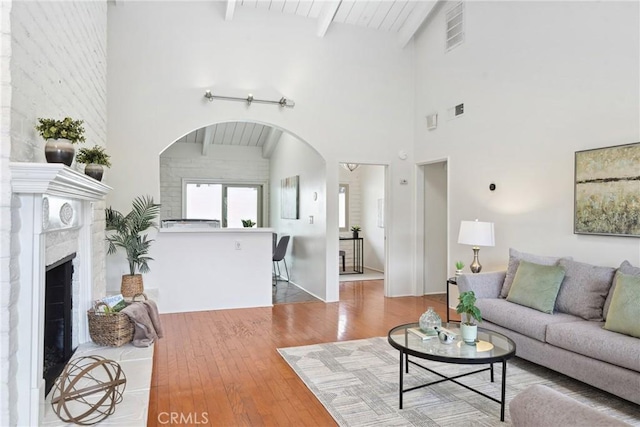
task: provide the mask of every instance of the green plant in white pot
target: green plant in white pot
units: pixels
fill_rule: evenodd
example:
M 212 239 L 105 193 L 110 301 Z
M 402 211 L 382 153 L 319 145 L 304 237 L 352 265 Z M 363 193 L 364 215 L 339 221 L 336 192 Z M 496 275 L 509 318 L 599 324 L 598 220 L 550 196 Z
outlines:
M 46 118 L 38 118 L 38 124 L 34 127 L 46 142 L 45 149 L 45 156 L 48 163 L 62 163 L 71 167 L 75 153 L 74 144 L 83 142 L 85 141 L 83 124 L 83 120 L 74 120 L 67 116 L 63 120 L 50 119 Z
M 105 148 L 97 145 L 90 148 L 80 148 L 76 157 L 76 162 L 85 164 L 85 174 L 101 182 L 104 171 L 103 167 L 111 167 L 110 155 L 106 153 Z
M 461 292 L 459 296 L 459 303 L 456 308 L 456 312 L 463 315 L 460 326 L 462 338 L 464 342 L 474 346 L 477 339 L 477 326 L 476 322 L 482 322 L 481 310 L 475 305 L 476 301 L 476 297 L 473 291 Z
M 457 261 L 455 264 L 456 269 L 455 274 L 457 276 L 461 275 L 463 273 L 463 269 L 465 265 L 464 262 L 460 261 Z
M 154 259 L 149 256 L 150 245 L 154 240 L 148 238 L 147 234 L 141 234 L 150 228 L 158 228 L 155 222 L 160 210 L 160 204 L 156 204 L 150 196 L 139 196 L 132 202 L 133 208 L 126 216 L 110 207 L 105 210 L 108 249 L 108 254 L 114 254 L 119 247 L 125 250 L 129 266 L 130 274 L 122 276 L 121 293 L 124 297 L 132 297 L 143 292 L 144 288 L 141 273 L 150 272 L 148 262 Z

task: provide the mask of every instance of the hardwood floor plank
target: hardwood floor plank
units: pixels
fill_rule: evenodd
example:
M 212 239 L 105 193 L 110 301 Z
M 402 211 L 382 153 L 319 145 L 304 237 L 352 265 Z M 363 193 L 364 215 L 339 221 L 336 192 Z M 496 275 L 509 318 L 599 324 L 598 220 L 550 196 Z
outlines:
M 156 343 L 148 420 L 148 426 L 179 425 L 167 423 L 167 415 L 160 421 L 158 415 L 172 412 L 198 418 L 201 425 L 222 426 L 335 426 L 334 420 L 310 391 L 277 352 L 278 348 L 366 338 L 386 335 L 389 329 L 399 324 L 417 321 L 429 305 L 445 320 L 446 306 L 443 296 L 384 298 L 383 281 L 341 282 L 339 303 L 312 302 L 275 305 L 271 307 L 161 315 L 166 336 Z

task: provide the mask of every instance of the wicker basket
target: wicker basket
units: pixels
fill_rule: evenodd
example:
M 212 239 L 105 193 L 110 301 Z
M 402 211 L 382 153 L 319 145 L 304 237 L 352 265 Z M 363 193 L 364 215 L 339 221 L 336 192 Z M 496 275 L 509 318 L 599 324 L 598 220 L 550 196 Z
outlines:
M 134 324 L 126 314 L 120 312 L 114 313 L 106 313 L 97 311 L 98 306 L 105 304 L 100 302 L 94 309 L 88 310 L 87 315 L 88 315 L 89 333 L 92 340 L 97 344 L 105 346 L 118 347 L 132 341 L 134 333 Z
M 121 285 L 121 294 L 126 298 L 131 298 L 138 294 L 142 294 L 144 291 L 142 276 L 141 274 L 136 274 L 134 275 L 123 275 Z

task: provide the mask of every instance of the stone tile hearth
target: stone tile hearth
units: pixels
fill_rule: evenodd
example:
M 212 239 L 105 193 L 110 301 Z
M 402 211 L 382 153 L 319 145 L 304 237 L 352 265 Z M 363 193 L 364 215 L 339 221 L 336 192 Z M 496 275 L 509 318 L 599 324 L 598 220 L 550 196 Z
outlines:
M 123 396 L 123 401 L 116 406 L 115 413 L 95 425 L 100 427 L 113 426 L 142 427 L 147 425 L 147 420 L 153 363 L 154 345 L 147 348 L 141 348 L 135 347 L 130 343 L 117 348 L 105 347 L 89 342 L 79 346 L 71 360 L 83 356 L 98 355 L 115 361 L 119 363 L 126 377 L 127 381 Z M 51 393 L 46 397 L 42 427 L 72 426 L 76 424 L 62 422 L 54 412 L 51 403 Z

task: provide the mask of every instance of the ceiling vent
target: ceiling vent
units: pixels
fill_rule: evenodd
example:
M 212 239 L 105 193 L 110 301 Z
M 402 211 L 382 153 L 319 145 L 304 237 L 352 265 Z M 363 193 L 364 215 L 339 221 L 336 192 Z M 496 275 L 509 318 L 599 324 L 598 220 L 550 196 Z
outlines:
M 446 14 L 446 51 L 450 51 L 464 42 L 464 5 L 462 1 L 450 9 Z

